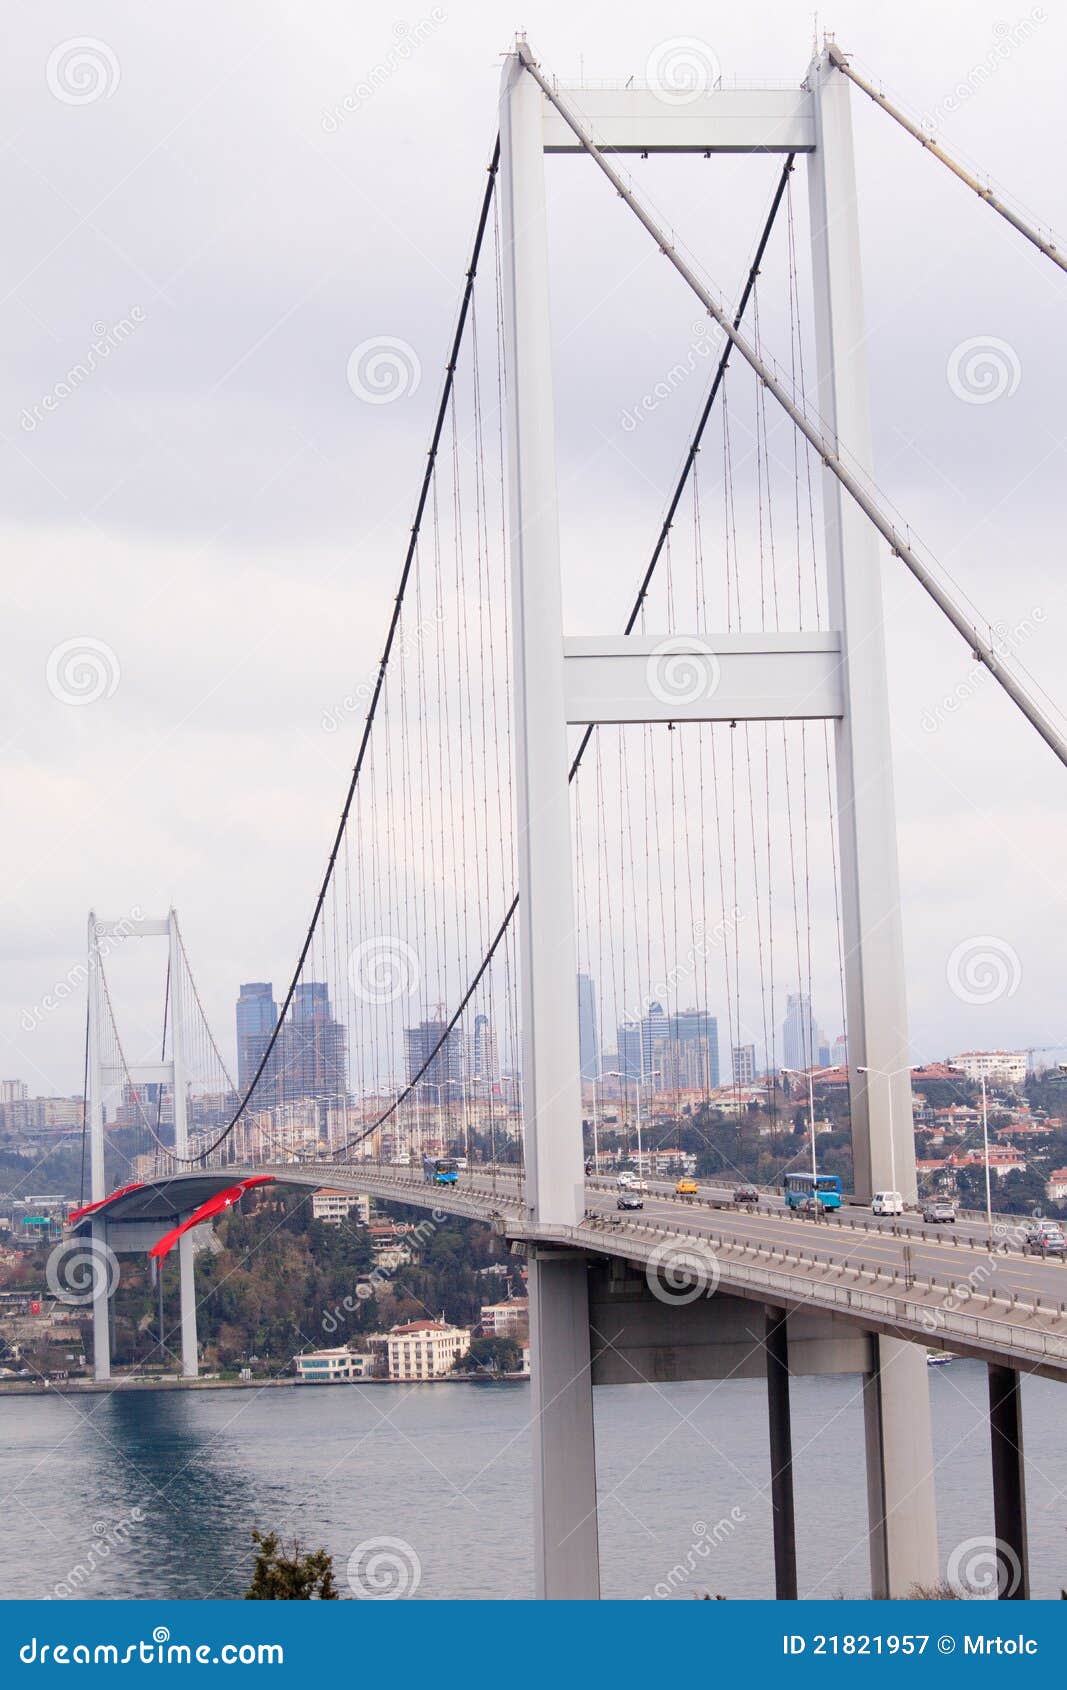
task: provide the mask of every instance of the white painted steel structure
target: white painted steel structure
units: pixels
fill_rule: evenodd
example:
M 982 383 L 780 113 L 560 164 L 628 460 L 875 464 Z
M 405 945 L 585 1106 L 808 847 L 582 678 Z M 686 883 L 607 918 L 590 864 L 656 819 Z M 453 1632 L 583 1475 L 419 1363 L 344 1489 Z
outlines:
M 128 1080 L 137 1084 L 164 1083 L 172 1087 L 174 1118 L 174 1146 L 177 1157 L 188 1157 L 187 1087 L 184 1061 L 181 947 L 176 914 L 173 908 L 164 919 L 130 918 L 104 922 L 91 913 L 88 922 L 89 1078 L 90 1193 L 94 1203 L 106 1195 L 104 1132 L 104 1104 L 108 1090 Z M 108 1065 L 102 1061 L 104 1008 L 101 942 L 132 937 L 164 937 L 168 940 L 171 1001 L 169 1007 L 170 1059 L 161 1062 Z M 192 1234 L 186 1233 L 178 1242 L 182 1373 L 188 1379 L 199 1374 Z M 107 1276 L 97 1265 L 93 1300 L 94 1370 L 98 1381 L 111 1377 L 111 1298 L 108 1293 Z M 93 1236 L 101 1247 L 111 1247 L 106 1220 L 93 1220 Z
M 568 90 L 565 111 L 522 40 L 505 63 L 500 112 L 503 274 L 507 368 L 524 1076 L 528 1208 L 538 1227 L 576 1226 L 583 1209 L 577 1021 L 569 983 L 577 975 L 566 723 L 822 718 L 834 720 L 856 1193 L 862 1199 L 889 1183 L 891 1166 L 906 1198 L 915 1195 L 914 1147 L 909 1134 L 907 1029 L 879 554 L 875 520 L 827 463 L 824 498 L 832 635 L 683 636 L 660 642 L 603 638 L 565 641 L 562 627 L 544 169 L 544 152 L 805 152 L 809 159 L 819 413 L 851 465 L 869 479 L 871 455 L 857 208 L 848 83 L 827 52 L 815 59 L 802 90 L 715 90 L 679 106 L 646 89 Z M 537 1248 L 530 1259 L 534 1376 L 538 1594 L 549 1597 L 594 1597 L 599 1594 L 588 1301 L 584 1263 L 572 1253 Z M 898 1595 L 937 1576 L 929 1406 L 924 1354 L 915 1346 L 884 1336 L 865 1391 L 873 1594 Z M 706 696 L 686 707 L 658 698 L 647 673 L 657 646 L 688 650 L 707 666 Z M 897 1076 L 894 1088 L 869 1089 L 861 1066 Z M 660 232 L 620 188 L 653 236 Z

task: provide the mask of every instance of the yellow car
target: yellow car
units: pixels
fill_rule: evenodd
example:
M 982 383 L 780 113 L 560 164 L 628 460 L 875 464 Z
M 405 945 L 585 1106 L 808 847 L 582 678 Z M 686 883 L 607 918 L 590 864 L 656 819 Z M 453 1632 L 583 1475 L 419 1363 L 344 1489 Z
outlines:
M 698 1191 L 698 1187 L 695 1180 L 688 1178 L 680 1178 L 675 1187 L 675 1191 L 676 1195 L 688 1197 L 696 1196 Z

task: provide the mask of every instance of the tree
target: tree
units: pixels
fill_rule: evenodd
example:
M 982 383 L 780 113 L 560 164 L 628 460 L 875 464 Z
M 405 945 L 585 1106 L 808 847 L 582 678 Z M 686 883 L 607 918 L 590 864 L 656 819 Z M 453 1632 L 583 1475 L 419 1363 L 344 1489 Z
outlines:
M 281 1600 L 300 1599 L 338 1600 L 338 1593 L 333 1574 L 333 1557 L 323 1548 L 310 1552 L 304 1552 L 297 1538 L 288 1549 L 275 1532 L 263 1533 L 253 1530 L 251 1535 L 257 1549 L 252 1581 L 244 1597 L 250 1600 Z
M 521 1347 L 514 1338 L 506 1336 L 487 1336 L 474 1340 L 466 1353 L 458 1358 L 454 1366 L 454 1371 L 463 1372 L 479 1370 L 498 1373 L 517 1373 L 521 1366 Z

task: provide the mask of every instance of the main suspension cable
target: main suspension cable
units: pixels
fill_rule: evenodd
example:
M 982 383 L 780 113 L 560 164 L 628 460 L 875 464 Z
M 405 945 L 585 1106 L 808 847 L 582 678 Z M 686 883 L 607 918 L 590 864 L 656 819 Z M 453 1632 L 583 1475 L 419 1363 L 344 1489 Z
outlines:
M 1037 229 L 1009 207 L 988 187 L 984 187 L 976 177 L 961 165 L 924 130 L 913 122 L 877 89 L 852 68 L 843 52 L 835 43 L 827 43 L 826 49 L 830 62 L 928 151 L 937 158 L 960 180 L 999 215 L 1063 270 L 1067 271 L 1067 260 L 1053 242 L 1043 237 Z

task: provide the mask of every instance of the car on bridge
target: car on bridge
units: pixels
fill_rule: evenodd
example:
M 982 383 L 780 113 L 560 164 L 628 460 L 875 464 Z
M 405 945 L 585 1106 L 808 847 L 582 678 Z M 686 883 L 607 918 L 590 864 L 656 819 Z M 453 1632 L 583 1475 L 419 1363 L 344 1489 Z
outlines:
M 698 1187 L 696 1181 L 691 1178 L 683 1177 L 678 1180 L 675 1187 L 675 1194 L 682 1197 L 690 1198 L 695 1197 L 698 1193 Z
M 955 1224 L 957 1218 L 954 1205 L 946 1200 L 929 1200 L 923 1204 L 922 1213 L 922 1219 L 924 1223 L 935 1224 Z
M 625 1191 L 618 1196 L 616 1204 L 617 1210 L 633 1211 L 643 1209 L 643 1199 L 633 1191 Z
M 760 1199 L 759 1191 L 753 1186 L 740 1186 L 733 1193 L 733 1203 L 737 1206 L 757 1206 Z
M 871 1210 L 873 1215 L 880 1216 L 904 1216 L 904 1202 L 901 1194 L 896 1191 L 877 1191 L 872 1195 Z
M 1030 1253 L 1039 1253 L 1043 1255 L 1067 1255 L 1067 1240 L 1058 1222 L 1039 1220 L 1027 1223 L 1023 1229 L 1023 1237 L 1024 1249 Z

